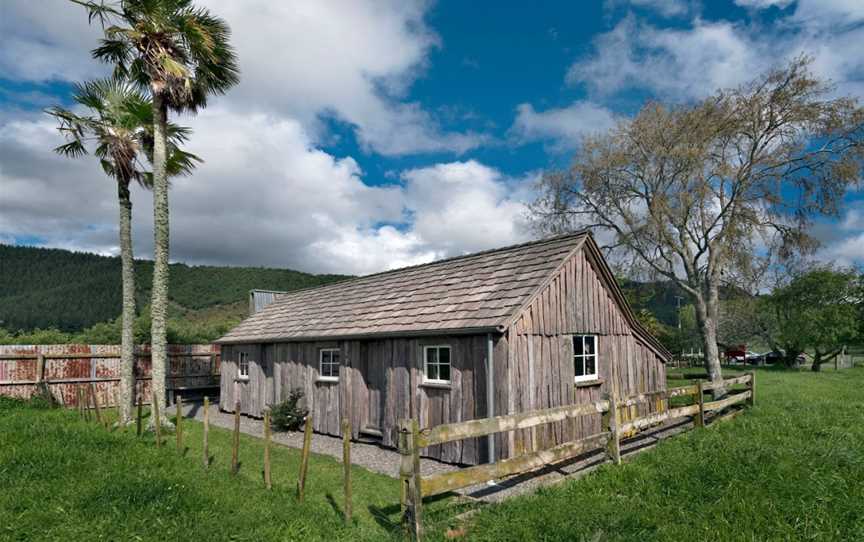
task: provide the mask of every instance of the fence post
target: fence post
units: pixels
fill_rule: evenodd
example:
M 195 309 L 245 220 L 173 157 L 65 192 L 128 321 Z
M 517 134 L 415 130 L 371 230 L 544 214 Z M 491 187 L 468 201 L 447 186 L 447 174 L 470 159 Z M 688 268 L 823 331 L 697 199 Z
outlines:
M 234 426 L 232 446 L 232 455 L 231 472 L 236 475 L 239 471 L 239 450 L 240 428 L 240 414 L 241 404 L 239 400 L 235 402 L 234 417 Z
M 175 406 L 176 440 L 176 444 L 177 450 L 182 452 L 183 446 L 182 420 L 183 416 L 182 411 L 182 396 L 176 394 L 175 399 Z
M 352 515 L 352 494 L 350 449 L 351 443 L 351 425 L 348 419 L 342 419 L 343 445 L 343 457 L 344 479 L 344 496 L 345 500 L 344 507 L 344 516 L 346 524 L 350 524 Z
M 154 427 L 155 431 L 156 445 L 157 448 L 161 447 L 161 424 L 159 406 L 158 402 L 155 395 L 153 391 L 154 385 L 153 387 L 151 383 L 151 410 L 153 417 Z
M 80 385 L 75 386 L 77 405 L 78 414 L 80 419 L 83 420 L 85 419 L 85 412 L 83 402 L 83 396 L 82 391 Z
M 103 424 L 102 419 L 100 406 L 96 392 L 94 387 L 92 383 L 88 385 L 89 387 L 92 399 L 95 410 L 95 415 L 97 423 L 101 425 Z
M 703 382 L 700 380 L 696 382 L 697 388 L 697 398 L 699 407 L 699 411 L 696 419 L 696 423 L 697 427 L 705 428 L 705 424 L 704 395 L 703 388 Z
M 264 412 L 264 418 L 263 422 L 264 428 L 264 475 L 265 485 L 268 490 L 272 489 L 271 472 L 271 454 L 270 450 L 271 440 L 271 428 L 270 411 L 268 407 Z
M 203 415 L 203 460 L 205 469 L 209 467 L 209 397 L 205 396 L 204 398 Z
M 609 431 L 609 439 L 607 445 L 607 454 L 613 463 L 617 465 L 621 463 L 620 452 L 620 437 L 618 419 L 617 413 L 618 407 L 615 395 L 607 394 L 609 406 L 608 410 L 602 414 L 602 431 Z
M 143 393 L 139 392 L 137 395 L 137 406 L 136 429 L 136 434 L 139 438 L 142 434 L 142 420 L 143 412 L 142 414 L 143 406 L 143 396 L 142 398 Z
M 419 448 L 419 422 L 415 419 L 401 421 L 400 434 L 403 445 L 400 450 L 402 457 L 400 472 L 400 497 L 403 514 L 403 523 L 407 526 L 409 534 L 418 541 L 422 538 L 422 501 Z
M 749 389 L 750 393 L 750 397 L 748 400 L 749 406 L 753 407 L 755 404 L 755 399 L 756 377 L 756 372 L 751 370 L 750 374 Z
M 45 356 L 41 353 L 37 355 L 36 364 L 36 383 L 42 383 L 45 379 Z
M 299 502 L 303 502 L 305 491 L 305 486 L 308 468 L 308 464 L 311 445 L 312 430 L 313 422 L 313 416 L 310 412 L 306 418 L 304 432 L 304 442 L 301 457 L 300 471 L 298 481 L 298 498 Z

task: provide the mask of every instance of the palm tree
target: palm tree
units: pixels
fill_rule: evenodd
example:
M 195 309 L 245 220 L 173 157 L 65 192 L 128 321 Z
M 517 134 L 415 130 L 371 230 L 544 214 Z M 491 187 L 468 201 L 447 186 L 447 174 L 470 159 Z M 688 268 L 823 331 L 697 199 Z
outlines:
M 102 24 L 105 36 L 100 46 L 93 51 L 94 58 L 113 64 L 116 76 L 128 77 L 151 94 L 154 120 L 153 196 L 154 200 L 154 264 L 151 306 L 151 334 L 154 395 L 164 409 L 167 356 L 166 332 L 168 295 L 169 225 L 168 188 L 166 166 L 168 110 L 194 112 L 206 106 L 207 97 L 212 94 L 222 94 L 239 81 L 239 73 L 233 49 L 229 42 L 230 30 L 227 24 L 204 8 L 195 7 L 191 0 L 123 0 L 112 2 L 85 0 L 70 0 L 87 8 L 90 21 L 97 20 Z
M 154 142 L 152 106 L 148 98 L 128 83 L 117 79 L 104 79 L 74 86 L 73 101 L 87 110 L 88 114 L 79 114 L 61 107 L 50 108 L 46 112 L 58 120 L 60 131 L 69 142 L 54 149 L 60 154 L 71 157 L 79 157 L 88 154 L 88 147 L 92 147 L 94 155 L 99 159 L 103 171 L 117 182 L 119 209 L 119 235 L 122 275 L 122 313 L 120 395 L 120 424 L 131 422 L 134 385 L 134 348 L 135 282 L 131 224 L 132 205 L 129 186 L 134 181 L 148 189 L 152 184 L 152 175 L 143 165 L 143 157 L 152 160 Z M 189 174 L 198 158 L 179 149 L 178 145 L 188 138 L 189 129 L 168 125 L 170 159 L 166 170 L 173 175 Z

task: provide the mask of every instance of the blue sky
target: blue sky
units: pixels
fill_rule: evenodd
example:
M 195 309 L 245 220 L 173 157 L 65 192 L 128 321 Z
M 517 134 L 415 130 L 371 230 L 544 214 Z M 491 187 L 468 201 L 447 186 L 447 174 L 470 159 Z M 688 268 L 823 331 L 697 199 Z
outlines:
M 687 104 L 723 87 L 735 86 L 803 52 L 814 56 L 813 71 L 837 83 L 837 94 L 864 95 L 864 61 L 859 52 L 864 39 L 864 3 L 857 0 L 606 0 L 575 2 L 419 2 L 372 0 L 282 3 L 203 1 L 232 25 L 243 77 L 241 84 L 199 116 L 180 120 L 196 130 L 189 147 L 207 161 L 193 177 L 176 181 L 172 195 L 172 258 L 193 263 L 292 267 L 312 271 L 363 273 L 530 239 L 523 206 L 534 198 L 534 183 L 544 168 L 567 166 L 582 134 L 608 129 L 618 119 L 633 116 L 648 98 Z M 106 74 L 106 68 L 88 59 L 99 30 L 88 26 L 83 10 L 60 0 L 12 0 L 1 7 L 0 77 L 0 241 L 116 253 L 116 196 L 92 160 L 68 161 L 49 151 L 61 141 L 40 109 L 54 102 L 68 103 L 70 82 Z M 817 224 L 816 233 L 825 242 L 818 257 L 843 264 L 864 263 L 864 198 L 850 191 L 842 217 Z M 135 247 L 144 258 L 152 252 L 149 193 L 135 191 Z

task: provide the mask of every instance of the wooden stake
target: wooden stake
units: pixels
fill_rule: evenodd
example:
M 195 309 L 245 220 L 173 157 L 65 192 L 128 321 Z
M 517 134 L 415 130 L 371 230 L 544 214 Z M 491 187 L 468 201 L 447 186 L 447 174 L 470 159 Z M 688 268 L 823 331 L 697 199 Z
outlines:
M 411 420 L 411 444 L 410 446 L 412 458 L 412 477 L 410 486 L 411 510 L 410 527 L 413 533 L 415 540 L 420 541 L 422 538 L 422 494 L 420 464 L 419 429 L 419 424 L 417 418 Z
M 84 411 L 84 415 L 85 421 L 89 422 L 92 416 L 90 410 L 90 391 L 89 387 L 85 386 L 81 391 L 82 401 L 82 407 Z
M 609 410 L 603 413 L 601 421 L 602 432 L 609 431 L 607 447 L 607 454 L 611 461 L 617 465 L 621 463 L 620 452 L 620 434 L 617 413 L 618 407 L 614 399 L 609 398 Z
M 298 481 L 298 500 L 303 503 L 308 467 L 309 455 L 311 446 L 311 442 L 313 421 L 313 417 L 311 413 L 308 413 L 306 419 L 304 433 L 304 442 L 301 457 L 300 471 Z
M 696 383 L 697 387 L 697 398 L 699 407 L 699 411 L 696 418 L 696 426 L 701 428 L 705 428 L 705 413 L 704 402 L 703 381 L 700 380 Z
M 176 446 L 178 451 L 182 452 L 183 448 L 182 419 L 183 419 L 182 408 L 182 396 L 176 394 L 175 399 L 175 405 L 176 409 L 175 420 L 176 430 L 175 428 L 176 438 Z
M 80 420 L 84 420 L 85 418 L 83 400 L 83 394 L 80 385 L 75 387 L 77 403 L 77 408 Z
M 89 386 L 93 403 L 95 410 L 95 415 L 97 423 L 101 425 L 103 424 L 101 413 L 101 410 L 97 394 L 94 387 L 92 383 Z
M 143 414 L 142 412 L 143 408 L 142 404 L 143 402 L 142 393 L 139 392 L 137 395 L 137 409 L 136 430 L 136 434 L 139 438 L 142 433 L 142 418 Z
M 210 460 L 209 459 L 209 397 L 205 396 L 204 398 L 203 427 L 203 460 L 205 469 L 209 467 Z
M 234 427 L 232 447 L 232 457 L 231 470 L 232 474 L 237 474 L 239 471 L 239 451 L 240 429 L 240 414 L 241 404 L 239 400 L 235 403 L 234 416 Z
M 272 489 L 271 470 L 271 455 L 270 451 L 271 439 L 270 411 L 269 408 L 264 411 L 263 430 L 264 428 L 264 477 L 265 485 L 268 490 Z
M 344 507 L 344 516 L 346 524 L 350 525 L 352 514 L 352 495 L 351 472 L 350 444 L 351 438 L 351 425 L 348 419 L 342 419 L 343 445 L 344 489 L 344 496 L 345 500 Z
M 750 379 L 748 389 L 749 387 L 750 395 L 748 402 L 749 406 L 753 407 L 755 404 L 755 398 L 756 376 L 756 372 L 751 370 L 750 375 Z
M 161 447 L 161 422 L 160 417 L 159 404 L 155 395 L 155 394 L 151 388 L 151 406 L 153 417 L 155 431 L 156 445 L 157 448 Z

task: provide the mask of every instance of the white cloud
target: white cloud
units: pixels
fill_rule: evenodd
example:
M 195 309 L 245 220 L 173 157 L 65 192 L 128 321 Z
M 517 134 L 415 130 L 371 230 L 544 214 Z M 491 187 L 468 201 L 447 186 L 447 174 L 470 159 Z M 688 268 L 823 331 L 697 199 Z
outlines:
M 241 84 L 218 102 L 237 111 L 264 112 L 299 119 L 317 138 L 326 137 L 319 119 L 328 115 L 352 125 L 363 148 L 389 155 L 423 152 L 463 152 L 482 144 L 487 138 L 483 134 L 448 132 L 420 104 L 403 100 L 409 87 L 424 71 L 429 53 L 441 44 L 439 38 L 423 21 L 430 4 L 424 0 L 339 0 L 292 2 L 210 0 L 203 3 L 229 22 L 242 69 Z M 90 27 L 84 9 L 69 2 L 59 2 L 49 10 L 44 3 L 26 0 L 6 0 L 0 26 L 5 41 L 0 53 L 0 77 L 34 81 L 83 79 L 106 73 L 107 69 L 90 58 L 89 51 L 96 46 L 101 33 L 97 23 Z
M 826 262 L 830 262 L 842 267 L 860 266 L 864 266 L 864 233 L 858 233 L 829 244 L 817 253 L 817 258 L 822 261 Z
M 527 238 L 520 224 L 528 180 L 513 180 L 475 161 L 446 163 L 404 172 L 400 183 L 369 186 L 357 162 L 349 157 L 340 159 L 314 147 L 311 138 L 298 121 L 260 114 L 241 114 L 213 107 L 190 121 L 195 133 L 190 150 L 207 158 L 192 177 L 174 179 L 171 194 L 171 224 L 172 258 L 183 262 L 290 267 L 317 272 L 366 273 L 497 246 Z M 38 237 L 45 245 L 111 254 L 117 252 L 116 229 L 117 212 L 116 191 L 91 156 L 72 161 L 49 152 L 61 141 L 49 119 L 33 117 L 0 124 L 0 238 Z M 134 243 L 139 257 L 152 255 L 152 195 L 137 188 L 133 192 Z
M 734 3 L 739 6 L 747 8 L 762 9 L 766 9 L 772 7 L 784 8 L 787 7 L 795 1 L 793 0 L 734 0 Z
M 718 89 L 733 86 L 761 71 L 768 60 L 764 54 L 764 45 L 750 39 L 743 27 L 726 21 L 717 22 L 695 21 L 693 27 L 685 30 L 663 29 L 639 21 L 632 15 L 628 15 L 611 31 L 595 39 L 595 53 L 574 63 L 568 71 L 566 78 L 570 84 L 585 84 L 593 93 L 606 95 L 630 88 L 640 88 L 649 90 L 664 98 L 687 99 L 700 98 Z
M 524 103 L 517 106 L 517 114 L 513 124 L 509 131 L 510 136 L 518 143 L 547 140 L 553 141 L 553 149 L 560 151 L 571 150 L 577 147 L 582 136 L 589 134 L 607 131 L 616 124 L 616 116 L 609 109 L 591 102 L 577 101 L 566 107 L 536 111 L 530 103 Z
M 675 17 L 686 16 L 697 9 L 696 2 L 689 0 L 605 0 L 604 6 L 607 10 L 627 6 L 652 10 L 665 17 Z
M 610 31 L 595 38 L 593 52 L 576 60 L 567 72 L 566 82 L 576 85 L 584 85 L 596 96 L 607 96 L 631 89 L 646 90 L 665 100 L 683 101 L 698 99 L 720 88 L 732 87 L 752 79 L 772 66 L 783 63 L 803 53 L 814 56 L 813 70 L 816 74 L 835 83 L 839 94 L 863 94 L 864 58 L 858 52 L 864 39 L 864 3 L 857 0 L 799 0 L 792 12 L 768 24 L 714 21 L 695 18 L 688 28 L 660 28 L 644 21 L 631 14 L 624 18 Z M 748 5 L 766 7 L 768 2 L 753 0 Z
M 519 242 L 528 239 L 528 231 L 524 216 L 526 209 L 521 198 L 527 196 L 524 192 L 532 179 L 514 180 L 505 179 L 498 171 L 473 160 L 465 162 L 456 162 L 409 170 L 401 174 L 405 184 L 406 205 L 413 218 L 413 231 L 430 247 L 441 255 L 455 255 Z

